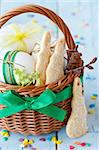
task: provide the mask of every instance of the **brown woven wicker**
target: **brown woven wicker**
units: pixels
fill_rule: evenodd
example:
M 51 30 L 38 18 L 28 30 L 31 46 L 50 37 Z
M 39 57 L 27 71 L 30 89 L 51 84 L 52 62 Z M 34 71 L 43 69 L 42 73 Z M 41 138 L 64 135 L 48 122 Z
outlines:
M 25 110 L 21 112 L 16 114 L 9 117 L 3 118 L 5 119 L 0 119 L 0 127 L 1 127 L 13 132 L 17 132 L 28 135 L 29 134 L 34 134 L 38 135 L 40 134 L 49 133 L 53 131 L 58 131 L 67 121 L 71 111 L 71 98 L 57 104 L 57 106 L 68 111 L 68 116 L 66 117 L 64 122 L 61 122 L 47 116 L 35 111 L 31 111 Z M 66 43 L 69 49 L 69 51 L 75 51 L 75 47 L 76 47 L 73 39 L 68 28 L 62 19 L 52 11 L 48 9 L 41 6 L 35 5 L 26 5 L 21 7 L 11 10 L 13 11 L 10 11 L 4 15 L 0 17 L 0 27 L 2 27 L 8 20 L 17 15 L 19 15 L 23 13 L 32 12 L 42 14 L 46 16 L 54 22 L 60 29 L 63 33 L 64 34 Z M 81 72 L 77 73 L 79 72 L 73 73 L 75 72 L 70 72 L 64 76 L 58 81 L 50 84 L 39 87 L 35 87 L 34 85 L 31 85 L 27 87 L 23 87 L 15 86 L 7 84 L 1 82 L 0 85 L 0 92 L 4 92 L 4 91 L 13 89 L 21 95 L 33 97 L 34 96 L 40 95 L 46 88 L 50 88 L 52 91 L 57 92 L 61 91 L 62 90 L 70 84 L 73 83 L 73 82 L 75 75 L 80 76 L 81 74 Z M 1 106 L 1 110 L 4 106 Z

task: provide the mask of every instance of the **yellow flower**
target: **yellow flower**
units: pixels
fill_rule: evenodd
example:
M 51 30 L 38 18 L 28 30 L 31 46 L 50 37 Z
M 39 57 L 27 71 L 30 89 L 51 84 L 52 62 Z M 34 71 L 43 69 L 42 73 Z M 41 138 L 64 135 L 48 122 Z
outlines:
M 36 21 L 32 21 L 24 25 L 14 24 L 12 24 L 7 27 L 1 29 L 0 32 L 0 47 L 4 48 L 8 48 L 12 47 L 12 48 L 14 47 L 13 51 L 14 50 L 30 51 L 29 50 L 29 49 L 32 45 L 32 49 L 33 47 L 32 43 L 35 42 L 33 41 L 37 42 L 36 39 L 41 33 L 43 30 L 43 29 Z

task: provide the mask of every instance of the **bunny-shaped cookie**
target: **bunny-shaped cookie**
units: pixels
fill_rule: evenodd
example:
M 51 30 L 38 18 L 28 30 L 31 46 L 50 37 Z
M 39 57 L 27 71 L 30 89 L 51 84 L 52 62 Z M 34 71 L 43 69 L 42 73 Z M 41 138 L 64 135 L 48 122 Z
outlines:
M 71 104 L 72 110 L 71 115 L 67 123 L 66 129 L 67 135 L 71 138 L 75 138 L 79 137 L 83 135 L 87 132 L 88 128 L 87 123 L 87 110 L 85 104 L 84 98 L 82 94 L 82 84 L 79 77 L 77 77 L 74 79 L 73 88 L 73 98 Z
M 56 44 L 54 53 L 53 54 L 50 59 L 50 62 L 47 68 L 46 73 L 46 84 L 49 84 L 55 81 L 56 81 L 61 78 L 64 74 L 64 39 L 59 39 Z
M 46 71 L 51 55 L 50 45 L 51 37 L 50 32 L 46 32 L 43 36 L 41 43 L 40 50 L 39 54 L 38 55 L 36 67 L 36 71 L 40 74 L 40 79 L 43 85 L 45 83 L 46 79 Z M 38 82 L 37 81 L 36 86 L 39 86 L 41 84 Z

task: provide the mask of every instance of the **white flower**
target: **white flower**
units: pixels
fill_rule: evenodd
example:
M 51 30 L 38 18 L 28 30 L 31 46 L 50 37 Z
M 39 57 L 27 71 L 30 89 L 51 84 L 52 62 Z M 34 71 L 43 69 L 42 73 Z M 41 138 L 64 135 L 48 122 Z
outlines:
M 5 49 L 16 50 L 20 50 L 28 52 L 32 52 L 33 46 L 39 39 L 40 41 L 40 37 L 41 37 L 43 32 L 43 28 L 35 21 L 32 21 L 28 23 L 23 25 L 24 24 L 11 24 L 2 28 L 1 27 L 0 34 L 0 49 Z

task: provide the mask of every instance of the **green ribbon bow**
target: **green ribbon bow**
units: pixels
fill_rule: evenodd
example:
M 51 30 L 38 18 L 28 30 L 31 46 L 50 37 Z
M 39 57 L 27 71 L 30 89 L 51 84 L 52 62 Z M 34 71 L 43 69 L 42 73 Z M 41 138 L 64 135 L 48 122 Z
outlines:
M 55 94 L 54 92 L 49 89 L 45 90 L 40 96 L 36 97 L 23 97 L 19 95 L 19 94 L 12 90 L 7 91 L 3 93 L 0 93 L 0 104 L 4 105 L 7 107 L 1 110 L 0 111 L 0 118 L 2 118 L 10 116 L 17 113 L 18 112 L 20 112 L 24 110 L 34 110 L 40 112 L 40 113 L 48 115 L 48 116 L 60 121 L 64 121 L 66 114 L 67 116 L 67 111 L 57 107 L 57 106 L 53 105 L 60 102 L 61 102 L 71 97 L 72 97 L 72 85 L 69 86 L 60 92 Z

